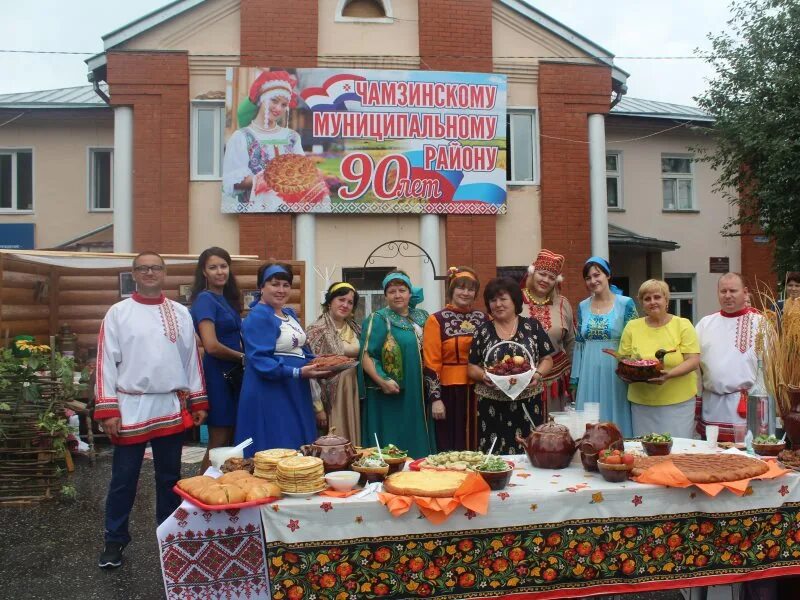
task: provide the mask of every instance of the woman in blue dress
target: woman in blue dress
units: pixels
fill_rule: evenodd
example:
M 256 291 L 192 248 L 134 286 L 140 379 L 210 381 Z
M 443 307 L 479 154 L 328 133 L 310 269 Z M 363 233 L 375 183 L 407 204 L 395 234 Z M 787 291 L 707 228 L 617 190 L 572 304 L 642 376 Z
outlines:
M 258 273 L 259 299 L 251 305 L 250 314 L 244 319 L 242 329 L 245 352 L 245 371 L 239 405 L 235 439 L 236 444 L 252 436 L 254 442 L 244 451 L 245 457 L 252 457 L 255 452 L 273 448 L 296 449 L 315 440 L 317 436 L 315 417 L 308 378 L 326 378 L 332 373 L 320 370 L 308 363 L 313 356 L 306 345 L 306 335 L 294 311 L 286 306 L 289 300 L 293 275 L 289 265 L 282 263 L 267 263 L 260 267 Z
M 241 342 L 240 294 L 231 267 L 231 258 L 228 252 L 218 246 L 207 249 L 199 256 L 191 296 L 192 304 L 190 310 L 196 331 L 202 342 L 204 351 L 203 366 L 207 393 L 210 407 L 207 422 L 209 429 L 208 449 L 232 445 L 239 392 L 235 384 L 225 380 L 225 374 L 241 365 L 243 357 Z M 201 473 L 209 466 L 209 455 L 207 450 L 201 466 Z
M 581 410 L 586 402 L 600 402 L 600 421 L 615 423 L 626 438 L 633 436 L 630 405 L 627 399 L 627 385 L 615 375 L 616 362 L 612 357 L 603 352 L 604 349 L 618 350 L 622 332 L 629 321 L 638 317 L 634 300 L 621 294 L 610 285 L 611 268 L 608 262 L 600 257 L 590 257 L 583 267 L 583 275 L 587 288 L 592 295 L 580 303 L 577 312 L 576 346 L 573 358 L 571 384 L 577 386 L 576 407 Z

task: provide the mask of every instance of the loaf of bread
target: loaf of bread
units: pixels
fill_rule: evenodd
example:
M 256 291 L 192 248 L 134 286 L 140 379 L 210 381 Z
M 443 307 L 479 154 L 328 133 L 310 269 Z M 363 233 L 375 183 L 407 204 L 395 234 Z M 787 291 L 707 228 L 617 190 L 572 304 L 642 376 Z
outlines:
M 235 471 L 226 474 L 216 479 L 208 476 L 198 476 L 180 480 L 177 486 L 191 496 L 204 504 L 211 505 L 222 505 L 238 503 L 272 497 L 281 497 L 280 488 L 275 484 L 253 476 L 244 471 Z
M 252 477 L 247 471 L 241 470 L 237 470 L 224 474 L 215 480 L 218 483 L 226 484 L 228 483 L 232 483 Z
M 199 491 L 217 483 L 217 480 L 211 477 L 205 476 L 197 476 L 180 480 L 177 484 L 179 488 L 186 492 L 188 494 L 194 497 L 198 497 L 197 494 Z

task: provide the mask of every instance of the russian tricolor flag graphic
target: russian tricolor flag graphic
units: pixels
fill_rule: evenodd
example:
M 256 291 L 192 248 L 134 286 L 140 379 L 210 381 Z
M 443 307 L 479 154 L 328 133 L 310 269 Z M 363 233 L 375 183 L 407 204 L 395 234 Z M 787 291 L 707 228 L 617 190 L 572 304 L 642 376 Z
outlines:
M 329 77 L 321 87 L 311 87 L 303 90 L 300 95 L 311 110 L 316 111 L 340 111 L 347 110 L 345 102 L 350 101 L 358 101 L 362 100 L 355 92 L 355 81 L 365 81 L 365 77 L 345 73 Z

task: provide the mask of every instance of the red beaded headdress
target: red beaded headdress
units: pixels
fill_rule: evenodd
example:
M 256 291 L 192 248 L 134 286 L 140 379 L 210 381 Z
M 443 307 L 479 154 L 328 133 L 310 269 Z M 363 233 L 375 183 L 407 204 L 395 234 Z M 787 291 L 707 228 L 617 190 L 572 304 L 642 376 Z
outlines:
M 556 254 L 546 249 L 542 249 L 535 260 L 528 269 L 529 274 L 533 274 L 537 270 L 545 271 L 555 274 L 560 282 L 565 258 L 563 255 Z

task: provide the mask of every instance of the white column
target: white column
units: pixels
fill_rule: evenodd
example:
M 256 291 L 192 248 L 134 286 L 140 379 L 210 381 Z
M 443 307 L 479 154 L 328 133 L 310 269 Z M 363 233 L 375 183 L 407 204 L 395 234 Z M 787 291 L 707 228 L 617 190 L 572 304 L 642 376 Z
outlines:
M 434 267 L 438 275 L 444 275 L 440 254 L 440 216 L 433 214 L 423 214 L 420 219 L 420 245 L 427 251 L 431 258 L 432 265 L 427 263 L 424 256 L 420 259 L 422 279 L 421 284 L 424 289 L 425 299 L 421 307 L 431 312 L 439 310 L 443 307 L 442 291 L 443 283 L 434 279 Z
M 305 213 L 296 215 L 294 219 L 295 237 L 295 259 L 305 261 L 305 271 L 304 280 L 305 284 L 304 311 L 304 326 L 314 321 L 319 316 L 320 308 L 320 299 L 317 294 L 317 287 L 316 283 L 317 275 L 315 270 L 316 262 L 316 242 L 315 215 Z
M 113 167 L 113 247 L 115 252 L 129 253 L 133 251 L 133 176 L 133 108 L 128 106 L 118 106 L 114 109 L 114 144 Z
M 608 231 L 608 219 L 605 157 L 606 153 L 604 115 L 600 114 L 591 114 L 588 119 L 590 179 L 591 227 L 591 250 L 593 255 L 609 259 Z

